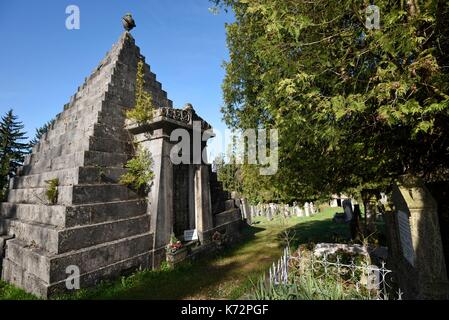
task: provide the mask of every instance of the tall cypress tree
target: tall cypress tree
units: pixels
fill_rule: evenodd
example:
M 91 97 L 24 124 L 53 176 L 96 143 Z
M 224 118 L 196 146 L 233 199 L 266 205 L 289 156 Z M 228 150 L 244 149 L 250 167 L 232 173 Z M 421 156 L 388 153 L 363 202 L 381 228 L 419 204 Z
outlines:
M 22 165 L 24 159 L 24 155 L 29 152 L 29 144 L 21 141 L 28 139 L 23 130 L 24 126 L 13 113 L 12 108 L 1 118 L 0 125 L 0 201 L 5 200 L 8 187 L 8 183 L 9 179 L 15 176 L 17 168 Z

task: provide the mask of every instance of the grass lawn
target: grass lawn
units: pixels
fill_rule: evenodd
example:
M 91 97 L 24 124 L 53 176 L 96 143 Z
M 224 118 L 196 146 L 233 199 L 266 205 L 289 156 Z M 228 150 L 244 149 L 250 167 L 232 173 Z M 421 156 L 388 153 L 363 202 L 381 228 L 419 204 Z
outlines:
M 252 287 L 251 280 L 255 280 L 269 268 L 271 264 L 279 258 L 285 245 L 285 235 L 287 229 L 293 246 L 310 242 L 328 242 L 349 237 L 349 231 L 346 225 L 334 225 L 331 220 L 334 214 L 340 208 L 328 208 L 313 217 L 305 218 L 291 218 L 287 219 L 277 218 L 272 221 L 260 218 L 255 219 L 253 226 L 246 228 L 244 240 L 239 244 L 222 252 L 218 255 L 183 265 L 173 270 L 167 269 L 156 271 L 141 271 L 113 282 L 104 283 L 95 288 L 79 291 L 73 294 L 55 297 L 57 299 L 239 299 Z M 0 281 L 0 299 L 31 299 L 34 297 Z

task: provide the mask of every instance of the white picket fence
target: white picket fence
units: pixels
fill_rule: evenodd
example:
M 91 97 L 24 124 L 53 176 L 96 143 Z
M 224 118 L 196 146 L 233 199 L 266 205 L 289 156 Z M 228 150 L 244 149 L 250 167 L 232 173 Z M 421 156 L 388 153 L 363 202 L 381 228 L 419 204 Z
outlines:
M 289 250 L 288 248 L 285 248 L 282 256 L 278 261 L 277 263 L 273 263 L 273 264 L 269 271 L 269 282 L 271 285 L 288 284 L 289 268 L 289 263 L 290 259 Z

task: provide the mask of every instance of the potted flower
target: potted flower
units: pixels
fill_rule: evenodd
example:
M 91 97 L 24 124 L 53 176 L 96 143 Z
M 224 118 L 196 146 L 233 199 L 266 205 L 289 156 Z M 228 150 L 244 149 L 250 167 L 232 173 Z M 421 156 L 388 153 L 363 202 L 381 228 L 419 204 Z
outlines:
M 184 260 L 187 256 L 187 251 L 181 242 L 181 241 L 178 240 L 174 234 L 172 234 L 170 239 L 170 243 L 167 245 L 166 250 L 166 256 L 167 262 L 173 266 L 174 265 Z

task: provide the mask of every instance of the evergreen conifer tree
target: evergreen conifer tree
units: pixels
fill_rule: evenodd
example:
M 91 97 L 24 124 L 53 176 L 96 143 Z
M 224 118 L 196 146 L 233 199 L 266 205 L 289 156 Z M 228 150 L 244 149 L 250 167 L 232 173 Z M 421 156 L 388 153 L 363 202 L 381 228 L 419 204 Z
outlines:
M 15 176 L 17 168 L 22 165 L 24 159 L 24 155 L 29 152 L 29 144 L 22 141 L 27 139 L 23 130 L 24 126 L 22 122 L 18 121 L 18 117 L 13 114 L 13 110 L 11 109 L 1 118 L 0 125 L 0 201 L 5 200 L 9 179 Z

